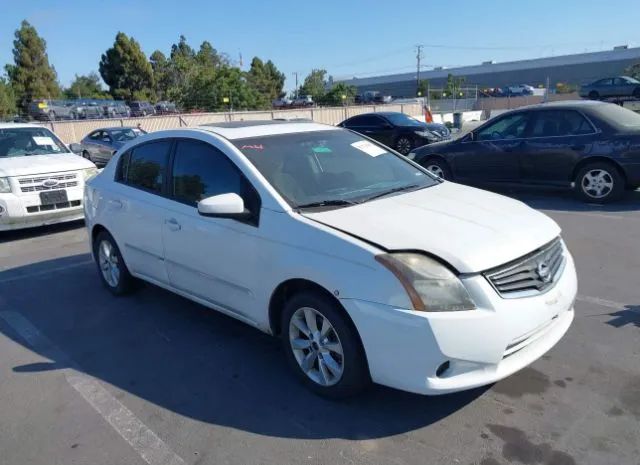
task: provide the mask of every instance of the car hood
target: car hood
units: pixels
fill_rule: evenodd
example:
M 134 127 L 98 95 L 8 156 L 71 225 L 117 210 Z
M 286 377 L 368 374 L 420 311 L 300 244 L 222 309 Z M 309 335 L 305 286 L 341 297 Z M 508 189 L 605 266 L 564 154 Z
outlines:
M 518 201 L 485 191 L 449 182 L 416 191 L 384 198 L 349 207 L 322 212 L 304 213 L 305 217 L 334 228 L 390 251 L 420 250 L 441 258 L 462 273 L 480 272 L 508 262 L 531 252 L 552 240 L 560 234 L 560 228 L 553 220 Z
M 7 177 L 49 173 L 78 170 L 95 167 L 93 163 L 75 154 L 51 154 L 47 155 L 40 155 L 0 158 L 0 177 Z

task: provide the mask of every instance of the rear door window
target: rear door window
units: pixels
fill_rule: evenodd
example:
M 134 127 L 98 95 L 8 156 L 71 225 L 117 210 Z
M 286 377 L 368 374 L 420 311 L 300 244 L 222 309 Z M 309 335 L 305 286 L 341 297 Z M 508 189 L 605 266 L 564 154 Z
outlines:
M 590 134 L 595 132 L 593 127 L 585 117 L 577 111 L 569 110 L 549 110 L 537 112 L 536 119 L 531 133 L 531 137 L 550 137 L 569 136 Z
M 168 140 L 161 140 L 143 144 L 132 149 L 128 165 L 127 176 L 127 184 L 153 193 L 162 193 L 165 179 L 169 150 L 172 143 Z

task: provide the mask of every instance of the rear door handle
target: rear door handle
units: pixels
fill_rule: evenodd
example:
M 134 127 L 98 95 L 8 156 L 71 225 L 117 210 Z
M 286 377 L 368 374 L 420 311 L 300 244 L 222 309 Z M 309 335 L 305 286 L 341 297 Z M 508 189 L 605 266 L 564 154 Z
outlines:
M 109 204 L 112 208 L 116 209 L 120 209 L 124 206 L 123 205 L 122 201 L 115 199 L 111 199 L 110 201 L 109 199 Z
M 175 231 L 179 231 L 181 228 L 181 226 L 175 218 L 173 218 L 165 220 L 165 223 L 170 230 Z
M 585 145 L 583 144 L 576 144 L 571 146 L 571 149 L 575 151 L 581 151 L 585 149 Z

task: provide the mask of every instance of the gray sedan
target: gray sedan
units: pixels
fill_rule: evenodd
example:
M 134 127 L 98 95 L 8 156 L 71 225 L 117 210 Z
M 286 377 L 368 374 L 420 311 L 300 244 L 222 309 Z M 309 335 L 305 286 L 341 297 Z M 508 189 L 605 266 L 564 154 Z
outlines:
M 594 82 L 588 85 L 584 85 L 580 88 L 579 95 L 584 98 L 595 100 L 618 97 L 629 97 L 640 98 L 640 81 L 630 77 L 624 76 L 618 76 L 620 77 L 605 78 Z
M 103 128 L 95 130 L 84 137 L 80 143 L 82 148 L 81 155 L 98 165 L 106 165 L 116 151 L 129 141 L 136 138 L 139 134 L 133 127 L 114 127 L 110 128 Z

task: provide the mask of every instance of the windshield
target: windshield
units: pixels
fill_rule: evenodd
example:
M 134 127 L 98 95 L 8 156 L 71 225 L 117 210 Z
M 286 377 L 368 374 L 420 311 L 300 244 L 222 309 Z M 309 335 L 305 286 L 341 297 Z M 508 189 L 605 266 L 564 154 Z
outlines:
M 119 142 L 123 142 L 131 140 L 137 137 L 136 133 L 132 129 L 128 128 L 127 129 L 117 130 L 112 130 L 110 133 L 113 140 Z
M 597 113 L 608 123 L 612 126 L 621 129 L 636 129 L 640 128 L 640 116 L 639 114 L 615 104 L 603 104 L 597 106 Z
M 45 128 L 0 128 L 0 157 L 12 157 L 36 155 L 65 153 L 69 153 L 62 142 L 50 131 Z
M 399 155 L 391 153 L 384 147 L 345 130 L 329 130 L 241 139 L 232 141 L 291 206 L 298 207 L 314 203 L 331 202 L 335 205 L 341 202 L 345 204 L 362 202 L 394 191 L 418 189 L 435 185 L 440 182 L 413 165 Z
M 407 126 L 424 127 L 424 123 L 421 122 L 405 114 L 401 113 L 396 113 L 392 114 L 386 114 L 385 118 L 389 120 L 393 125 L 398 126 Z

